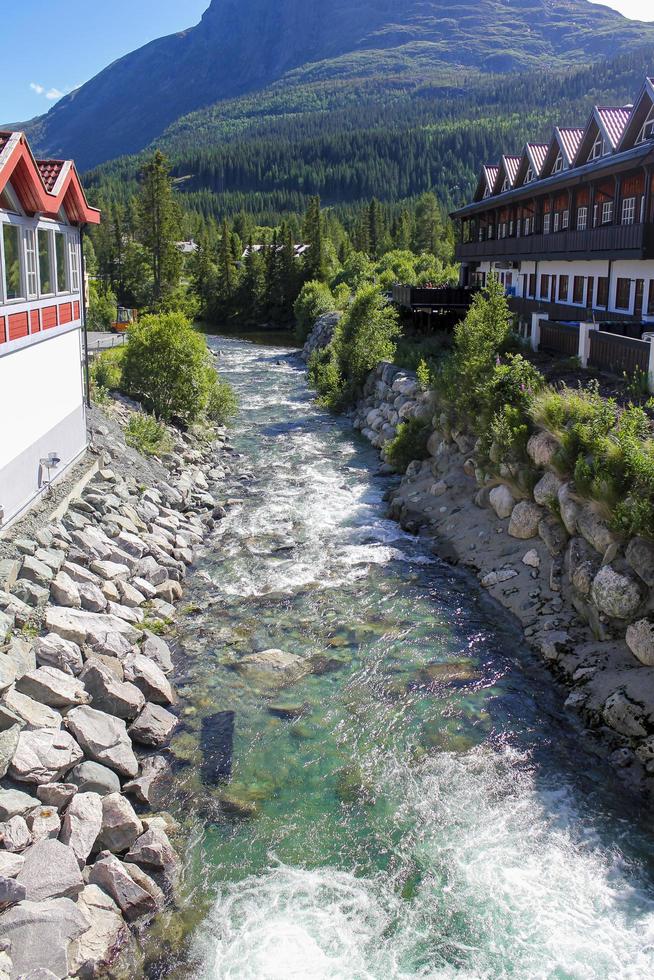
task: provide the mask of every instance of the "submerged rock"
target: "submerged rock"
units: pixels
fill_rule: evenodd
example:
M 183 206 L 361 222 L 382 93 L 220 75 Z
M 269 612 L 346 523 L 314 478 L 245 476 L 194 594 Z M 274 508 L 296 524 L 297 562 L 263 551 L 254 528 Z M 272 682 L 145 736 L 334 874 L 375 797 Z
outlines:
M 203 754 L 202 773 L 202 781 L 207 785 L 217 785 L 231 779 L 235 713 L 231 711 L 222 711 L 202 719 L 201 746 Z
M 482 676 L 471 661 L 462 661 L 458 662 L 430 664 L 418 671 L 413 680 L 409 682 L 408 689 L 422 688 L 433 689 L 443 686 L 462 686 L 480 680 Z

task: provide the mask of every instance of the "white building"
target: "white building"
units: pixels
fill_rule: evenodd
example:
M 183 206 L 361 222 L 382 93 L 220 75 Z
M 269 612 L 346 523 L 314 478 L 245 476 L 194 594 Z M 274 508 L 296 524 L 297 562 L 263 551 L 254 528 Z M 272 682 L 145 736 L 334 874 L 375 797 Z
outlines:
M 49 480 L 59 479 L 87 448 L 82 336 L 83 296 L 81 237 L 84 225 L 100 223 L 100 212 L 89 207 L 73 162 L 35 160 L 23 133 L 0 133 L 0 528 L 6 525 L 47 488 Z

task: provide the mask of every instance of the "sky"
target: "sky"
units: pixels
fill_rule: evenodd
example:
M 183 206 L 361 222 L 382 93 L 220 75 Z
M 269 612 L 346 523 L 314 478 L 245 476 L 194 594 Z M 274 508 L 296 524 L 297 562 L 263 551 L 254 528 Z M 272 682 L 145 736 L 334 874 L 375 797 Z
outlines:
M 22 122 L 47 111 L 63 95 L 92 77 L 113 61 L 153 39 L 197 24 L 210 0 L 110 0 L 29 0 L 0 0 L 2 19 L 3 52 L 0 61 L 0 124 Z M 654 0 L 610 0 L 608 4 L 631 18 L 654 21 Z

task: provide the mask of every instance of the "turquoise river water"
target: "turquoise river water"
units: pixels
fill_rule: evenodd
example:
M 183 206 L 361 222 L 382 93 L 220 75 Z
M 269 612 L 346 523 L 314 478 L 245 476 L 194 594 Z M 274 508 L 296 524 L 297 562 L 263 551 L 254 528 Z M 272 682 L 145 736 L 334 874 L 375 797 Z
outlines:
M 186 708 L 173 747 L 188 805 L 190 938 L 180 959 L 155 975 L 217 980 L 384 980 L 419 978 L 550 980 L 636 980 L 654 976 L 654 874 L 651 819 L 640 813 L 563 705 L 563 694 L 526 648 L 517 629 L 480 594 L 475 582 L 435 559 L 426 541 L 408 536 L 385 517 L 384 495 L 390 482 L 378 474 L 378 456 L 347 423 L 315 407 L 296 354 L 231 338 L 211 338 L 222 372 L 238 389 L 242 408 L 232 436 L 238 457 L 225 495 L 235 500 L 213 534 L 187 597 L 191 607 L 182 625 L 183 672 L 179 684 Z M 235 711 L 233 782 L 225 788 L 202 785 L 202 719 L 218 711 Z M 257 686 L 234 667 L 242 655 L 277 647 L 313 660 L 314 671 L 281 691 Z M 223 792 L 257 812 L 245 819 L 220 807 Z

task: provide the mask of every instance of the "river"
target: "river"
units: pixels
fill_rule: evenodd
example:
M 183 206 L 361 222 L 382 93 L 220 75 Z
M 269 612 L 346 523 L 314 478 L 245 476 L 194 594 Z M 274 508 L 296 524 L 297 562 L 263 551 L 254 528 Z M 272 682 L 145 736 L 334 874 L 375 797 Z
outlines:
M 610 980 L 654 977 L 654 875 L 651 826 L 600 756 L 595 743 L 563 708 L 564 695 L 527 649 L 516 626 L 481 593 L 475 582 L 438 561 L 422 539 L 410 537 L 385 517 L 384 496 L 390 481 L 378 474 L 378 455 L 346 422 L 314 406 L 298 357 L 281 348 L 265 347 L 232 338 L 210 338 L 210 345 L 221 352 L 220 371 L 237 389 L 243 406 L 233 432 L 234 447 L 241 456 L 225 493 L 233 502 L 208 543 L 190 586 L 181 639 L 185 669 L 178 682 L 184 701 L 183 728 L 174 741 L 181 785 L 196 814 L 187 816 L 190 861 L 185 914 L 194 927 L 181 960 L 158 965 L 156 976 L 192 976 L 202 980 L 391 980 L 398 978 Z M 202 785 L 201 719 L 221 710 L 235 711 L 234 776 L 228 791 L 258 811 L 250 820 L 227 815 L 214 802 L 221 790 Z M 315 671 L 281 692 L 255 686 L 233 668 L 240 656 L 275 647 L 313 659 Z

